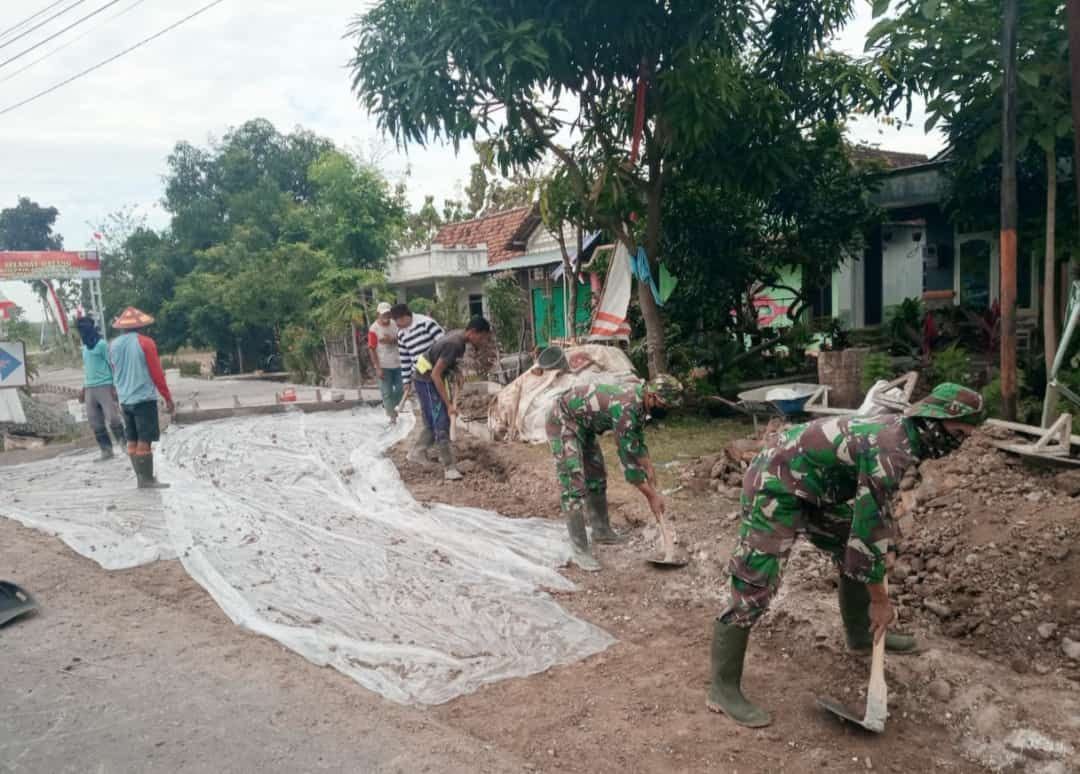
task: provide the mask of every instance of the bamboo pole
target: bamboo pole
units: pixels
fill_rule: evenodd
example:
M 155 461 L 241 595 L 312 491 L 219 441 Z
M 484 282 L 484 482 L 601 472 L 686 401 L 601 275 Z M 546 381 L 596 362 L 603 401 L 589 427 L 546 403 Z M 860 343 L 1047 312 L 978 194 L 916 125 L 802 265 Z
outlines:
M 1006 0 L 1003 17 L 1002 52 L 1004 79 L 1001 191 L 1000 262 L 1001 339 L 1000 344 L 1001 377 L 1003 410 L 1007 420 L 1015 420 L 1017 407 L 1017 373 L 1016 312 L 1017 290 L 1017 193 L 1016 170 L 1016 33 L 1018 13 L 1018 0 Z

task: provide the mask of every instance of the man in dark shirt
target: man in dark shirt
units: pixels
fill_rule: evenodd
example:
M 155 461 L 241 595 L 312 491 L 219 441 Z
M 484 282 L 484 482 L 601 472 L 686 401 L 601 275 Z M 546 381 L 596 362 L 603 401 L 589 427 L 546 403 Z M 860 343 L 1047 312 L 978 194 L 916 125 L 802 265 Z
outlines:
M 446 480 L 459 480 L 463 475 L 456 469 L 449 437 L 450 423 L 455 420 L 456 411 L 450 398 L 447 379 L 457 377 L 459 362 L 465 355 L 467 344 L 477 348 L 490 340 L 491 328 L 487 320 L 478 316 L 472 320 L 464 330 L 451 331 L 436 341 L 427 352 L 417 358 L 413 366 L 412 382 L 420 405 L 425 427 L 411 456 L 415 457 L 434 443 L 437 448 Z

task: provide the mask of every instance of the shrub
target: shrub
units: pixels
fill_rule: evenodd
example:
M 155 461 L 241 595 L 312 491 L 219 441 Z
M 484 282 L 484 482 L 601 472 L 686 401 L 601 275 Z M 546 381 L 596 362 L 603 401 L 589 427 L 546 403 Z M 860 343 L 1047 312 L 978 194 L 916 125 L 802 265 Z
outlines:
M 512 272 L 504 272 L 487 281 L 484 288 L 487 295 L 492 324 L 500 347 L 504 352 L 518 352 L 521 348 L 522 335 L 529 310 L 528 297 Z
M 935 384 L 943 382 L 951 382 L 959 384 L 968 384 L 972 377 L 972 364 L 970 356 L 966 350 L 956 343 L 939 352 L 935 353 L 931 361 L 929 372 Z
M 890 380 L 894 378 L 895 372 L 892 363 L 892 358 L 885 352 L 871 352 L 865 359 L 862 367 L 861 388 L 866 393 L 878 380 Z
M 181 376 L 186 377 L 198 378 L 201 377 L 201 364 L 196 361 L 178 361 L 178 365 Z
M 1018 396 L 1017 419 L 1021 422 L 1037 425 L 1041 422 L 1042 406 L 1042 397 L 1033 394 L 1029 388 L 1027 376 L 1023 370 L 1018 370 L 1017 375 L 1018 379 L 1017 390 Z M 1001 378 L 999 374 L 983 388 L 981 392 L 988 416 L 1000 418 L 1004 416 L 1001 388 Z

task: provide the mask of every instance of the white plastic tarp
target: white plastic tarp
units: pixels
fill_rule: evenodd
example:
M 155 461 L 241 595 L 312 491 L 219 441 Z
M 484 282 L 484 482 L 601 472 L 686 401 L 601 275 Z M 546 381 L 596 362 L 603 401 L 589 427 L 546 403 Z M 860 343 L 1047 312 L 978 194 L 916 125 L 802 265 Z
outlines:
M 129 566 L 174 554 L 235 622 L 273 638 L 316 663 L 331 665 L 374 691 L 399 702 L 441 703 L 497 680 L 531 674 L 602 651 L 614 641 L 607 633 L 565 612 L 543 589 L 571 590 L 574 586 L 554 569 L 569 558 L 563 525 L 543 519 L 507 519 L 482 510 L 418 504 L 405 489 L 392 464 L 379 453 L 407 433 L 409 421 L 386 433 L 381 411 L 362 410 L 305 415 L 300 413 L 199 424 L 168 433 L 161 446 L 159 473 L 172 489 L 137 491 L 124 461 L 93 465 L 91 453 L 0 469 L 5 491 L 11 486 L 19 495 L 0 504 L 0 514 L 58 534 L 77 551 L 108 568 Z

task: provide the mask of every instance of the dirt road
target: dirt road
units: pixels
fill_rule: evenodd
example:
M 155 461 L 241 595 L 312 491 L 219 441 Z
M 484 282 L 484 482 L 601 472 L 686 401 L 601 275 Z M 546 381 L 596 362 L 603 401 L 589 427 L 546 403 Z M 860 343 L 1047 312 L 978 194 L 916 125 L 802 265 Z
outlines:
M 386 702 L 330 668 L 318 668 L 274 642 L 236 627 L 176 561 L 161 561 L 129 571 L 107 572 L 63 546 L 59 540 L 0 518 L 0 576 L 15 578 L 38 596 L 44 611 L 0 628 L 0 772 L 70 772 L 507 772 L 524 768 L 518 759 L 427 713 Z

